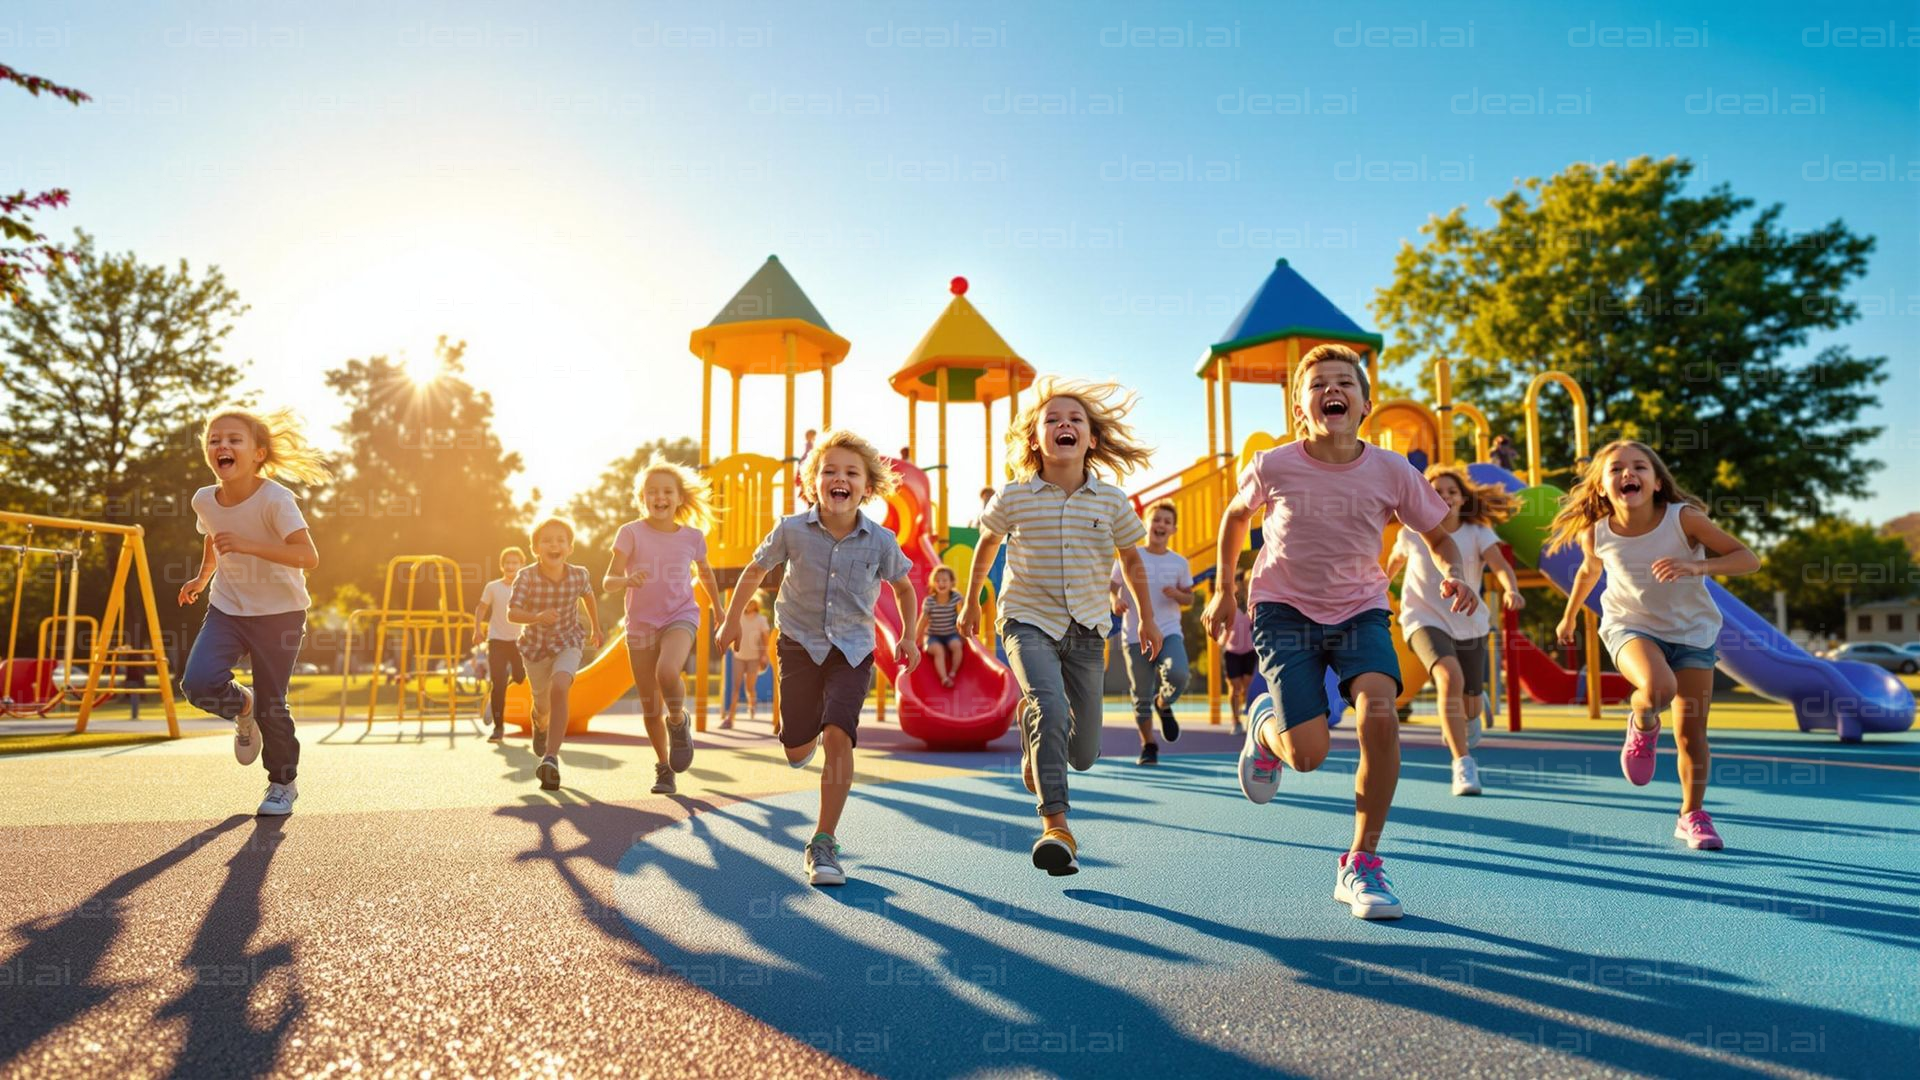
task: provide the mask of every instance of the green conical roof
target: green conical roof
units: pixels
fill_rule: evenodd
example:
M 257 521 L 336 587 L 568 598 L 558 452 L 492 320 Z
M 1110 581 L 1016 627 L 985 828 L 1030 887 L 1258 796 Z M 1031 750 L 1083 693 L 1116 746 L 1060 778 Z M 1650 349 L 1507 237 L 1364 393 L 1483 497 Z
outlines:
M 709 326 L 777 319 L 797 319 L 829 331 L 831 327 L 775 255 L 770 255 L 764 263 L 710 322 Z

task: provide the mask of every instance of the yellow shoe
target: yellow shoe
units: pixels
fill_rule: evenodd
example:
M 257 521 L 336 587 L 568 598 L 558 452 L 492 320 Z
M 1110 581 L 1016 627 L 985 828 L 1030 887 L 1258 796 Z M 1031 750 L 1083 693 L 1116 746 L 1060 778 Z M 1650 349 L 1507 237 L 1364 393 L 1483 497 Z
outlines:
M 1063 827 L 1047 828 L 1032 850 L 1032 858 L 1034 866 L 1045 870 L 1052 876 L 1064 876 L 1078 873 L 1076 841 L 1070 831 Z

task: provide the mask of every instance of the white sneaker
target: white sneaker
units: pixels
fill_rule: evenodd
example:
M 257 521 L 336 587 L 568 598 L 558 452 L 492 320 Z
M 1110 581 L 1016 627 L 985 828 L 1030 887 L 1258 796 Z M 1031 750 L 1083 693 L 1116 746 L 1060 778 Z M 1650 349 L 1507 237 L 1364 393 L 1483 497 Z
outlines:
M 257 814 L 263 816 L 282 816 L 289 815 L 298 796 L 297 785 L 293 781 L 286 784 L 270 783 L 263 801 L 257 809 Z
M 1384 872 L 1382 862 L 1377 855 L 1363 852 L 1350 852 L 1341 857 L 1338 864 L 1336 886 L 1333 896 L 1336 901 L 1347 904 L 1355 917 L 1365 919 L 1397 919 L 1403 916 L 1402 906 Z
M 235 718 L 236 728 L 233 749 L 236 760 L 243 765 L 249 765 L 258 759 L 261 751 L 261 736 L 253 714 L 255 698 L 253 690 L 236 682 L 237 687 L 246 698 L 246 704 L 241 713 Z
M 805 757 L 797 761 L 789 760 L 790 766 L 797 770 L 806 768 L 812 761 L 816 755 L 823 737 L 822 735 L 811 744 Z
M 1257 804 L 1267 804 L 1275 795 L 1280 784 L 1282 763 L 1261 741 L 1259 734 L 1263 726 L 1275 714 L 1275 704 L 1270 694 L 1262 694 L 1249 707 L 1245 739 L 1239 759 L 1239 776 L 1240 788 L 1247 799 Z
M 1476 760 L 1471 756 L 1464 756 L 1452 761 L 1452 794 L 1456 796 L 1479 795 L 1483 793 L 1479 779 Z
M 1476 715 L 1466 721 L 1466 746 L 1469 751 L 1475 750 L 1481 741 L 1484 725 L 1482 716 Z

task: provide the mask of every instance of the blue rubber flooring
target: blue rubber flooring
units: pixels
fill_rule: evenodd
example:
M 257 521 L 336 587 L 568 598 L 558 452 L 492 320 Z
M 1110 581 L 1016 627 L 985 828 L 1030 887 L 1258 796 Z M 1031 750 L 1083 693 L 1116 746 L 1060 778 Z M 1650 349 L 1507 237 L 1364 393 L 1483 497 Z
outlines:
M 643 836 L 619 864 L 614 895 L 633 935 L 669 969 L 762 1020 L 856 1066 L 884 1076 L 1455 1075 L 1910 1075 L 1920 1042 L 1920 745 L 1909 741 L 1846 747 L 1801 736 L 1716 736 L 1711 810 L 1729 849 L 1696 853 L 1670 837 L 1679 794 L 1670 742 L 1653 785 L 1634 789 L 1620 777 L 1613 738 L 1548 735 L 1491 737 L 1479 752 L 1487 795 L 1452 798 L 1444 750 L 1410 743 L 1383 855 L 1408 915 L 1398 922 L 1361 922 L 1331 899 L 1335 861 L 1350 837 L 1355 753 L 1349 741 L 1315 774 L 1287 774 L 1275 803 L 1255 807 L 1238 794 L 1231 755 L 1167 756 L 1156 770 L 1109 758 L 1073 779 L 1074 825 L 1082 849 L 1079 875 L 1052 879 L 1029 865 L 1033 805 L 1006 753 L 941 758 L 994 771 L 987 776 L 857 786 L 840 832 L 849 885 L 810 889 L 799 872 L 817 798 L 805 792 L 711 810 Z

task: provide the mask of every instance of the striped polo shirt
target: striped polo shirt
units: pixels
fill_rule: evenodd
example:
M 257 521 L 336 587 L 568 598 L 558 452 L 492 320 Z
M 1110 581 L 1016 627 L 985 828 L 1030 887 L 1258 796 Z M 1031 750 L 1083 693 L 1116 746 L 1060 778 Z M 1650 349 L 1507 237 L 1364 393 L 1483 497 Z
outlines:
M 1107 579 L 1116 552 L 1136 546 L 1147 532 L 1123 490 L 1099 480 L 1089 469 L 1085 482 L 1071 493 L 1038 477 L 1005 485 L 982 512 L 981 527 L 1007 540 L 1007 561 L 1000 599 L 1000 626 L 1013 619 L 1041 630 L 1057 641 L 1064 638 L 1073 622 L 1106 636 L 1112 625 Z

